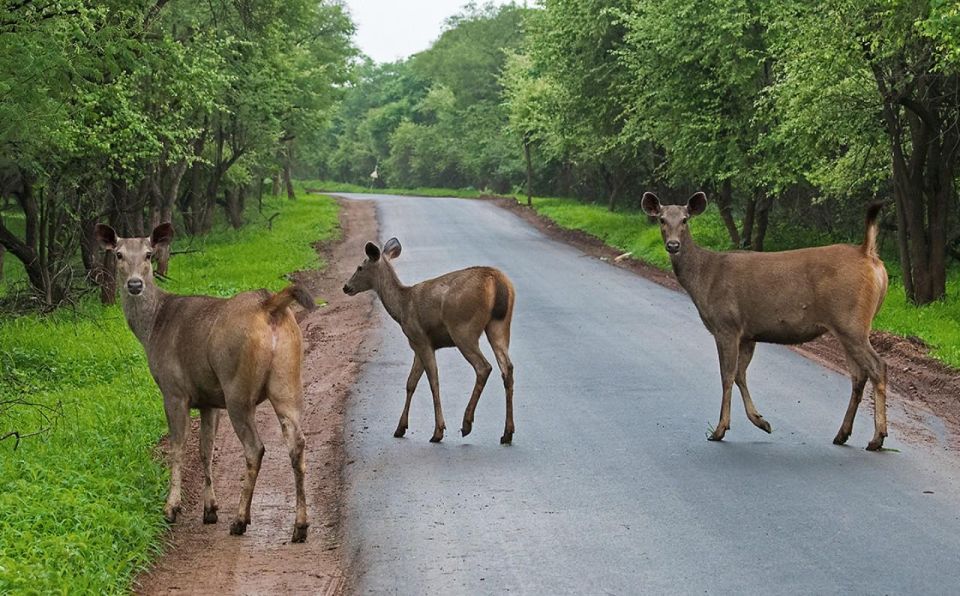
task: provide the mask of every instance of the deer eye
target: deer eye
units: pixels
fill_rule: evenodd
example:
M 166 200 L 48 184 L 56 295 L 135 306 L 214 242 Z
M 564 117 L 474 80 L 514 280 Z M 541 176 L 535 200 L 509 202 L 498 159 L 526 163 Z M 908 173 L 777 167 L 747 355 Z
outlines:
M 681 221 L 682 224 L 686 224 L 687 222 L 688 217 L 684 217 Z
M 146 258 L 149 259 L 151 259 L 153 255 L 153 253 L 152 251 L 148 251 L 146 254 Z
M 666 222 L 665 218 L 661 217 L 660 218 L 659 220 L 661 224 L 665 224 Z
M 122 252 L 116 251 L 115 255 L 116 255 L 117 260 L 123 260 L 123 254 L 121 253 Z

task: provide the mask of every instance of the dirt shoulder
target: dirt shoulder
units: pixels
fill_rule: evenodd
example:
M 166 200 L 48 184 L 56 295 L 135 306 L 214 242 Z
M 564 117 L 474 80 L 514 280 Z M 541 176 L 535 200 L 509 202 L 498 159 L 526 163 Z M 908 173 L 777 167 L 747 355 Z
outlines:
M 189 443 L 184 481 L 184 498 L 182 515 L 171 530 L 165 555 L 134 584 L 137 591 L 144 594 L 200 594 L 301 593 L 334 595 L 343 593 L 345 577 L 341 521 L 344 455 L 344 414 L 347 395 L 362 366 L 361 355 L 371 324 L 374 301 L 371 293 L 349 298 L 340 289 L 352 273 L 361 241 L 377 237 L 374 203 L 340 200 L 341 239 L 316 247 L 327 267 L 321 271 L 302 272 L 295 276 L 328 305 L 306 315 L 298 315 L 305 342 L 303 378 L 306 404 L 303 424 L 307 445 L 307 487 L 310 527 L 307 543 L 289 544 L 295 498 L 289 459 L 276 417 L 268 404 L 258 408 L 257 421 L 266 450 L 251 509 L 252 522 L 244 537 L 229 536 L 228 525 L 237 502 L 245 469 L 242 449 L 226 416 L 221 419 L 215 455 L 215 486 L 220 504 L 220 523 L 203 526 L 200 494 L 203 480 L 199 457 L 196 424 Z
M 888 364 L 888 383 L 892 397 L 889 401 L 903 405 L 910 424 L 898 430 L 910 433 L 911 438 L 930 443 L 942 443 L 952 450 L 960 450 L 960 372 L 929 356 L 929 349 L 920 339 L 900 337 L 880 330 L 871 333 L 871 343 Z M 510 198 L 491 197 L 485 199 L 515 214 L 549 236 L 572 245 L 585 253 L 605 261 L 612 265 L 626 269 L 673 290 L 683 291 L 672 272 L 663 271 L 644 262 L 629 258 L 616 259 L 622 252 L 605 244 L 601 240 L 582 231 L 563 228 L 534 210 Z M 833 370 L 847 374 L 842 348 L 832 336 L 827 335 L 808 343 L 793 347 L 795 351 Z M 947 436 L 941 436 L 928 429 L 927 418 L 929 413 L 943 420 Z

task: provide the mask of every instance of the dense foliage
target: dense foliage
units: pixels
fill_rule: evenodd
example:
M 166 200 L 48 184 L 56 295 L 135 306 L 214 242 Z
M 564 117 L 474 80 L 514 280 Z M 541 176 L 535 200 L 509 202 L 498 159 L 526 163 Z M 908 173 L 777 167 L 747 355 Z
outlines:
M 216 212 L 221 205 L 235 228 L 243 224 L 244 203 L 248 192 L 261 193 L 263 178 L 285 178 L 291 198 L 290 171 L 295 156 L 313 157 L 353 53 L 349 38 L 354 27 L 341 5 L 333 0 L 216 0 L 200 3 L 183 0 L 68 0 L 53 2 L 13 0 L 0 2 L 0 195 L 0 263 L 6 250 L 22 263 L 33 299 L 46 308 L 61 304 L 89 281 L 101 281 L 105 300 L 112 299 L 112 256 L 102 260 L 91 235 L 95 221 L 108 221 L 123 235 L 142 235 L 158 222 L 175 220 L 177 229 L 195 236 L 209 232 Z
M 396 64 L 363 66 L 358 84 L 350 89 L 330 131 L 330 158 L 317 163 L 320 176 L 365 185 L 376 168 L 375 184 L 395 187 L 434 186 L 489 188 L 500 191 L 531 184 L 539 195 L 573 196 L 605 202 L 610 208 L 633 206 L 642 191 L 652 189 L 680 198 L 702 187 L 715 196 L 730 246 L 763 250 L 768 231 L 787 221 L 848 235 L 862 227 L 863 205 L 876 199 L 892 202 L 883 226 L 896 232 L 896 247 L 904 289 L 911 302 L 924 304 L 944 297 L 949 263 L 960 254 L 956 184 L 960 146 L 960 12 L 951 0 L 843 0 L 839 2 L 748 0 L 541 0 L 535 8 L 467 6 L 429 50 Z

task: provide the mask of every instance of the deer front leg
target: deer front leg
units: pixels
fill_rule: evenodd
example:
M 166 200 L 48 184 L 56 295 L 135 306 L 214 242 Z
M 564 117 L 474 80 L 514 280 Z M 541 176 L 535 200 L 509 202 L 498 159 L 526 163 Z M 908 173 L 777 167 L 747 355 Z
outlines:
M 212 524 L 218 521 L 218 506 L 212 479 L 213 451 L 220 415 L 220 409 L 206 408 L 200 411 L 201 424 L 200 429 L 200 451 L 204 474 L 203 503 L 204 510 L 203 519 L 203 524 Z
M 181 509 L 181 497 L 182 467 L 187 435 L 189 428 L 189 400 L 170 396 L 164 393 L 164 407 L 168 425 L 170 452 L 170 478 L 168 495 L 164 509 L 164 516 L 167 522 L 174 523 Z
M 406 383 L 406 396 L 404 408 L 396 430 L 393 437 L 399 438 L 404 436 L 408 426 L 408 421 L 409 411 L 413 395 L 424 372 L 424 368 L 420 361 L 419 357 L 415 353 L 413 364 Z
M 439 382 L 435 354 L 432 348 L 418 350 L 417 355 L 427 375 L 433 399 L 435 415 L 435 429 L 430 441 L 435 443 L 440 442 L 443 438 L 445 428 L 445 424 L 441 407 Z
M 726 431 L 730 429 L 730 412 L 732 388 L 737 372 L 739 348 L 739 341 L 737 337 L 716 336 L 716 343 L 719 357 L 722 386 L 722 398 L 720 419 L 709 440 L 714 441 L 719 441 L 723 439 Z
M 740 343 L 735 381 L 740 391 L 744 405 L 745 411 L 749 419 L 754 425 L 768 433 L 772 432 L 771 426 L 758 412 L 753 402 L 747 386 L 746 373 L 753 356 L 756 343 L 752 341 L 745 341 Z

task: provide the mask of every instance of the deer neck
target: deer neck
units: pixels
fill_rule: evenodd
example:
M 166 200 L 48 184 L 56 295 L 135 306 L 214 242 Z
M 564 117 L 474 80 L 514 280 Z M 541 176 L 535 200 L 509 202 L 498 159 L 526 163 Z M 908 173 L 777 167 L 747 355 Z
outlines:
M 695 243 L 688 229 L 681 236 L 681 249 L 679 254 L 670 256 L 672 267 L 678 281 L 691 297 L 697 304 L 706 290 L 704 282 L 712 252 L 702 248 Z
M 150 339 L 160 309 L 165 299 L 168 294 L 159 288 L 150 280 L 145 280 L 143 293 L 139 296 L 131 296 L 125 291 L 121 289 L 121 304 L 128 325 L 140 342 L 146 348 Z
M 403 315 L 406 293 L 409 288 L 401 283 L 391 263 L 384 261 L 384 266 L 380 267 L 378 278 L 376 291 L 385 309 L 388 313 L 396 322 L 401 323 Z

